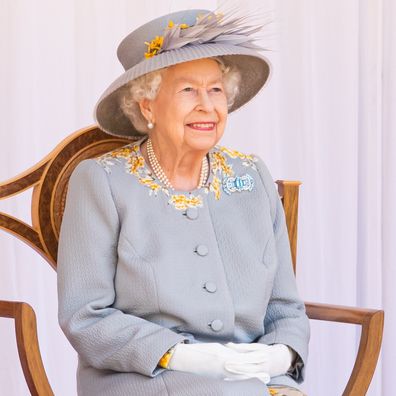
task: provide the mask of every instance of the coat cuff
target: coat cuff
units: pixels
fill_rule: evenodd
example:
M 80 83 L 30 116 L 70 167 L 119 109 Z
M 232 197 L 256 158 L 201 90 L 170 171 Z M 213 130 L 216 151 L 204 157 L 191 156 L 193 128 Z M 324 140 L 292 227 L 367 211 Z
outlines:
M 296 352 L 296 357 L 294 361 L 289 369 L 286 373 L 286 375 L 287 375 L 294 379 L 299 384 L 303 382 L 305 377 L 305 366 L 304 362 L 299 354 L 294 349 L 290 347 L 294 351 Z
M 144 357 L 140 357 L 141 361 L 147 363 L 147 367 L 142 369 L 142 373 L 148 375 L 146 376 L 154 377 L 167 369 L 158 366 L 158 364 L 164 354 L 172 347 L 178 343 L 183 342 L 188 342 L 188 338 L 173 331 L 165 327 L 162 332 L 154 339 L 153 344 L 149 346 Z
M 281 343 L 287 345 L 296 352 L 296 358 L 291 367 L 285 375 L 287 375 L 294 379 L 299 385 L 304 381 L 305 377 L 305 371 L 306 363 L 308 355 L 308 351 L 304 344 L 301 343 L 298 338 L 295 338 L 289 334 L 288 335 L 284 334 L 282 336 L 279 334 L 277 335 L 273 332 L 266 335 L 260 337 L 257 341 L 259 343 L 263 343 L 268 345 L 277 344 Z

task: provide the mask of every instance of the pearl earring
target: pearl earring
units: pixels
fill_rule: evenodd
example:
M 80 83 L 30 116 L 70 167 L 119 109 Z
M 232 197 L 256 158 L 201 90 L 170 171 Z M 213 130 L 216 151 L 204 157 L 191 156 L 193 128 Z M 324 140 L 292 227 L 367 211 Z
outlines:
M 154 125 L 150 120 L 147 124 L 148 129 L 153 129 Z

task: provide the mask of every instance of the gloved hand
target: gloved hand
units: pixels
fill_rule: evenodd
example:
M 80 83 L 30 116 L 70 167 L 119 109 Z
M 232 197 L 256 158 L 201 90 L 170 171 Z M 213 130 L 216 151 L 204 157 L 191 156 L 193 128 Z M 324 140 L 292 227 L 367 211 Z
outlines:
M 270 382 L 270 377 L 265 371 L 258 369 L 253 373 L 248 372 L 245 368 L 244 364 L 251 364 L 252 359 L 257 361 L 257 356 L 252 356 L 247 353 L 240 353 L 219 343 L 199 343 L 189 344 L 179 343 L 176 346 L 168 365 L 168 369 L 193 373 L 219 379 L 231 379 L 235 380 L 255 377 L 266 383 Z M 243 373 L 241 374 L 225 370 L 226 361 L 231 361 L 238 362 L 239 367 L 243 368 Z
M 286 345 L 284 344 L 277 344 L 269 345 L 258 343 L 231 343 L 224 344 L 226 347 L 251 357 L 251 361 L 250 365 L 246 359 L 242 365 L 237 359 L 233 360 L 228 360 L 225 365 L 225 369 L 231 373 L 243 375 L 250 375 L 256 372 L 267 372 L 271 378 L 272 377 L 284 374 L 288 371 L 296 356 L 296 352 Z

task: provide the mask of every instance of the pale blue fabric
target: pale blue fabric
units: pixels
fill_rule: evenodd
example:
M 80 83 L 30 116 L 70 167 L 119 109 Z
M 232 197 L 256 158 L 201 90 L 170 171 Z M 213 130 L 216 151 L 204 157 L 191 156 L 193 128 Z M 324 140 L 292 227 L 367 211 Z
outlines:
M 282 384 L 297 387 L 304 379 L 310 333 L 309 324 L 303 303 L 299 296 L 292 268 L 290 251 L 283 209 L 274 183 L 263 160 L 258 156 L 257 171 L 243 165 L 241 158 L 228 158 L 236 175 L 250 174 L 256 182 L 253 190 L 221 195 L 220 200 L 215 200 L 214 195 L 202 193 L 203 207 L 198 208 L 198 218 L 192 219 L 170 205 L 165 194 L 149 196 L 147 187 L 139 183 L 135 175 L 126 173 L 123 159 L 107 170 L 94 159 L 83 160 L 77 165 L 70 178 L 59 239 L 58 268 L 59 325 L 78 354 L 77 386 L 79 396 L 107 395 L 112 396 L 223 396 L 268 396 L 267 386 L 257 379 L 226 381 L 158 368 L 157 363 L 168 348 L 180 341 L 195 342 L 243 342 L 284 343 L 299 353 L 293 372 L 272 379 L 270 384 Z M 218 318 L 224 327 L 216 332 L 209 324 Z M 209 253 L 200 256 L 195 250 L 198 245 L 205 245 Z M 216 291 L 209 291 L 203 287 L 206 281 L 214 283 Z

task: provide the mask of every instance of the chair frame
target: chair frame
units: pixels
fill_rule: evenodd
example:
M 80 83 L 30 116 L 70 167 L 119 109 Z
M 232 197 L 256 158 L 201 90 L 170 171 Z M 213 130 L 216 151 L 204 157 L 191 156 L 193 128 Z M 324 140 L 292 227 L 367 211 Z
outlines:
M 20 239 L 35 250 L 56 270 L 57 244 L 69 177 L 74 168 L 82 159 L 94 157 L 131 142 L 137 139 L 112 137 L 99 129 L 96 124 L 76 131 L 61 142 L 42 160 L 21 174 L 0 184 L 0 199 L 8 198 L 29 188 L 33 187 L 31 211 L 32 219 L 32 226 L 8 214 L 0 212 L 0 228 Z M 384 310 L 359 308 L 309 302 L 305 302 L 307 315 L 310 319 L 351 324 L 357 324 L 362 327 L 360 343 L 355 363 L 349 379 L 342 395 L 347 396 L 365 395 L 373 377 L 381 347 L 384 321 Z M 41 357 L 37 333 L 36 318 L 33 308 L 26 302 L 0 300 L 0 317 L 13 318 L 15 322 L 15 329 L 18 351 L 25 379 L 32 395 L 45 396 L 53 395 Z M 281 198 L 285 213 L 292 256 L 293 269 L 296 274 L 297 233 L 299 181 L 277 180 L 278 192 Z

